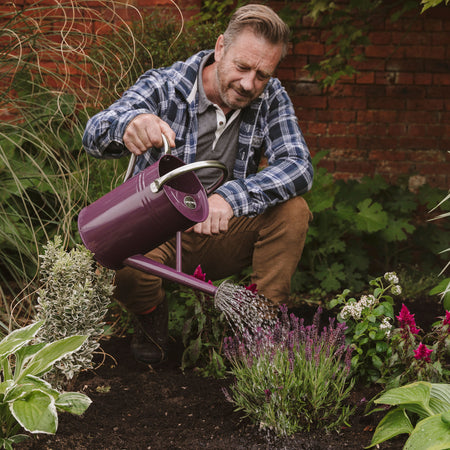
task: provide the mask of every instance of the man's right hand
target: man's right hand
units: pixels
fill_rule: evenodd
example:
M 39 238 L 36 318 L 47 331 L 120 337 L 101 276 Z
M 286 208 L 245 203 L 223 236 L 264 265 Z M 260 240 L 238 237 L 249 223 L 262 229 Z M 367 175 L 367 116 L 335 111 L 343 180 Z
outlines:
M 144 153 L 150 148 L 162 148 L 163 144 L 162 133 L 166 136 L 170 147 L 175 147 L 175 134 L 168 124 L 155 115 L 151 114 L 140 114 L 131 121 L 126 128 L 123 137 L 123 142 L 130 152 L 138 156 Z

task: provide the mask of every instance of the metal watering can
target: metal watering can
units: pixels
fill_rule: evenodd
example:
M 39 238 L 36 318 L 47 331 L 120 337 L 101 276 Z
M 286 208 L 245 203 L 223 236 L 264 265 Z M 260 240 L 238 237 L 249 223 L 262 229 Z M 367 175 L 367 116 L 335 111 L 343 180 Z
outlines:
M 226 167 L 221 162 L 208 160 L 185 165 L 183 161 L 171 155 L 167 139 L 163 136 L 165 154 L 156 162 L 131 178 L 136 156 L 132 155 L 125 177 L 125 182 L 80 211 L 78 219 L 79 233 L 85 247 L 93 253 L 96 260 L 105 267 L 115 270 L 128 266 L 199 290 L 214 296 L 218 288 L 181 271 L 181 232 L 206 219 L 209 211 L 207 196 L 223 182 L 228 173 Z M 177 235 L 176 270 L 147 258 L 144 254 Z M 205 168 L 216 168 L 222 170 L 222 177 L 206 192 L 194 171 Z

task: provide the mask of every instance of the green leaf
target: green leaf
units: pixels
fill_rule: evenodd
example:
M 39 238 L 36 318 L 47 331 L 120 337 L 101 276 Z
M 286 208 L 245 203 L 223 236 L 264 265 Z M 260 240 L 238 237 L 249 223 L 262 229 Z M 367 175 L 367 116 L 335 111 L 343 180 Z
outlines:
M 441 413 L 447 411 L 450 407 L 450 384 L 440 383 L 433 383 L 431 388 L 430 397 L 430 407 L 434 413 Z
M 42 322 L 38 322 L 16 330 L 7 335 L 0 343 L 0 360 L 14 353 L 19 349 L 24 346 L 35 336 L 42 325 Z
M 373 204 L 371 199 L 365 199 L 357 205 L 358 211 L 355 217 L 355 222 L 358 229 L 369 233 L 373 233 L 383 229 L 387 226 L 388 221 L 388 217 L 387 213 L 383 210 L 381 204 L 374 202 Z
M 405 444 L 404 450 L 445 450 L 450 448 L 450 428 L 448 424 L 444 423 L 441 419 L 442 414 L 438 414 L 422 420 L 418 423 Z
M 89 397 L 82 393 L 76 392 L 67 392 L 61 394 L 56 400 L 56 405 L 57 409 L 74 414 L 79 415 L 83 414 L 85 412 L 92 402 L 92 401 Z
M 368 327 L 368 323 L 366 322 L 359 322 L 355 328 L 355 330 L 354 335 L 357 337 L 361 335 L 366 331 Z
M 413 427 L 405 411 L 401 408 L 396 408 L 396 409 L 389 411 L 379 423 L 375 431 L 369 448 L 401 434 L 409 434 L 413 431 Z
M 429 402 L 430 395 L 432 384 L 427 382 L 421 381 L 397 388 L 391 389 L 383 394 L 377 399 L 374 402 L 378 404 L 384 404 L 398 406 L 416 413 L 422 417 L 426 417 L 433 413 L 430 411 Z
M 388 222 L 388 226 L 382 233 L 387 242 L 393 242 L 406 240 L 409 234 L 413 233 L 415 227 L 406 220 L 401 218 L 390 218 Z
M 49 343 L 36 353 L 34 355 L 31 359 L 28 364 L 23 370 L 21 374 L 15 374 L 15 379 L 17 383 L 27 375 L 42 375 L 51 368 L 54 363 L 63 357 L 74 352 L 74 351 L 78 350 L 85 341 L 88 336 L 69 336 L 69 337 Z
M 10 410 L 14 417 L 24 429 L 32 433 L 42 433 L 53 434 L 56 432 L 58 424 L 58 419 L 55 405 L 55 401 L 53 397 L 41 391 L 34 391 L 27 395 L 17 400 L 10 404 Z
M 372 362 L 375 368 L 380 369 L 383 364 L 383 363 L 380 358 L 376 355 L 372 355 Z
M 52 397 L 56 400 L 59 396 L 59 392 L 51 387 L 49 383 L 41 379 L 31 375 L 27 375 L 29 376 L 25 376 L 20 384 L 13 384 L 6 390 L 5 395 L 3 401 L 10 403 L 28 395 L 34 391 L 40 391 Z

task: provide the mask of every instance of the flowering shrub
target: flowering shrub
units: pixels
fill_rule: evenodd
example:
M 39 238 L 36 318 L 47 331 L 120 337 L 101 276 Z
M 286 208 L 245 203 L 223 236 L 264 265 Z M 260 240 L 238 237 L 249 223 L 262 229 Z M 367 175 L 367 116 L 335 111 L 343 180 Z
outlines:
M 391 354 L 382 367 L 383 377 L 380 381 L 386 384 L 390 387 L 394 387 L 418 380 L 433 382 L 450 381 L 450 365 L 448 359 L 450 352 L 450 311 L 446 311 L 445 315 L 432 325 L 431 332 L 421 336 L 422 330 L 416 325 L 414 316 L 403 303 L 399 314 L 396 318 L 399 326 L 392 331 L 390 339 Z
M 383 276 L 370 281 L 370 285 L 374 286 L 373 293 L 361 296 L 359 300 L 347 297 L 350 291 L 346 290 L 336 298 L 329 303 L 330 308 L 337 307 L 341 308 L 338 314 L 338 320 L 345 323 L 347 327 L 345 332 L 347 341 L 355 351 L 351 362 L 352 371 L 360 380 L 370 383 L 378 380 L 381 375 L 380 370 L 386 357 L 391 357 L 391 349 L 388 342 L 394 317 L 393 299 L 390 294 L 398 295 L 402 292 L 397 275 L 393 272 L 388 272 Z
M 222 313 L 214 307 L 214 299 L 210 296 L 202 292 L 188 288 L 182 288 L 178 295 L 182 297 L 187 309 L 182 332 L 182 336 L 183 344 L 185 348 L 182 357 L 182 362 L 181 366 L 182 370 L 193 367 L 202 375 L 220 378 L 225 376 L 226 368 L 223 358 L 223 340 L 229 329 L 229 327 Z M 194 272 L 193 276 L 203 281 L 206 281 L 206 274 L 202 272 L 200 264 Z M 206 282 L 212 284 L 211 279 Z
M 344 404 L 353 386 L 353 381 L 350 377 L 350 363 L 352 350 L 345 343 L 345 325 L 330 319 L 328 327 L 319 328 L 321 309 L 316 312 L 312 325 L 306 327 L 303 320 L 292 314 L 288 317 L 287 309 L 284 305 L 281 309 L 281 317 L 270 332 L 253 334 L 247 332 L 242 336 L 229 337 L 225 339 L 224 353 L 231 364 L 231 372 L 235 378 L 235 384 L 231 385 L 230 391 L 225 391 L 226 398 L 262 427 L 273 430 L 277 435 L 289 435 L 300 430 L 309 430 L 314 427 L 322 427 L 326 429 L 337 429 L 346 422 L 354 409 Z

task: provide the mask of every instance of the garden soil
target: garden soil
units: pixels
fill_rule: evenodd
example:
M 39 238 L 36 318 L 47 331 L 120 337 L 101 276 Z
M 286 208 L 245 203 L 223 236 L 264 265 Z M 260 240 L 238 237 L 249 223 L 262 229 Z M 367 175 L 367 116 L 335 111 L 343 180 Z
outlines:
M 337 432 L 325 432 L 322 427 L 310 432 L 298 433 L 290 437 L 280 438 L 252 423 L 233 407 L 224 397 L 223 390 L 233 382 L 231 378 L 219 380 L 201 377 L 194 371 L 188 370 L 183 373 L 180 368 L 182 348 L 179 342 L 172 341 L 168 362 L 153 368 L 135 362 L 129 351 L 130 337 L 112 337 L 101 341 L 103 354 L 98 356 L 96 369 L 81 373 L 71 389 L 83 392 L 91 398 L 92 404 L 82 416 L 74 416 L 64 412 L 59 415 L 59 426 L 56 435 L 35 435 L 15 448 L 38 450 L 44 449 L 53 450 L 84 449 L 88 450 L 115 449 L 277 449 L 316 450 L 363 449 L 369 445 L 375 428 L 383 414 L 364 415 L 365 400 L 369 400 L 380 391 L 376 388 L 360 386 L 354 389 L 349 401 L 358 407 L 349 424 Z M 411 312 L 415 312 L 418 325 L 425 329 L 442 311 L 439 303 L 415 302 L 410 307 Z M 379 449 L 402 449 L 406 436 L 380 444 Z M 315 311 L 303 305 L 300 309 L 291 310 L 299 317 L 305 317 L 306 324 Z

